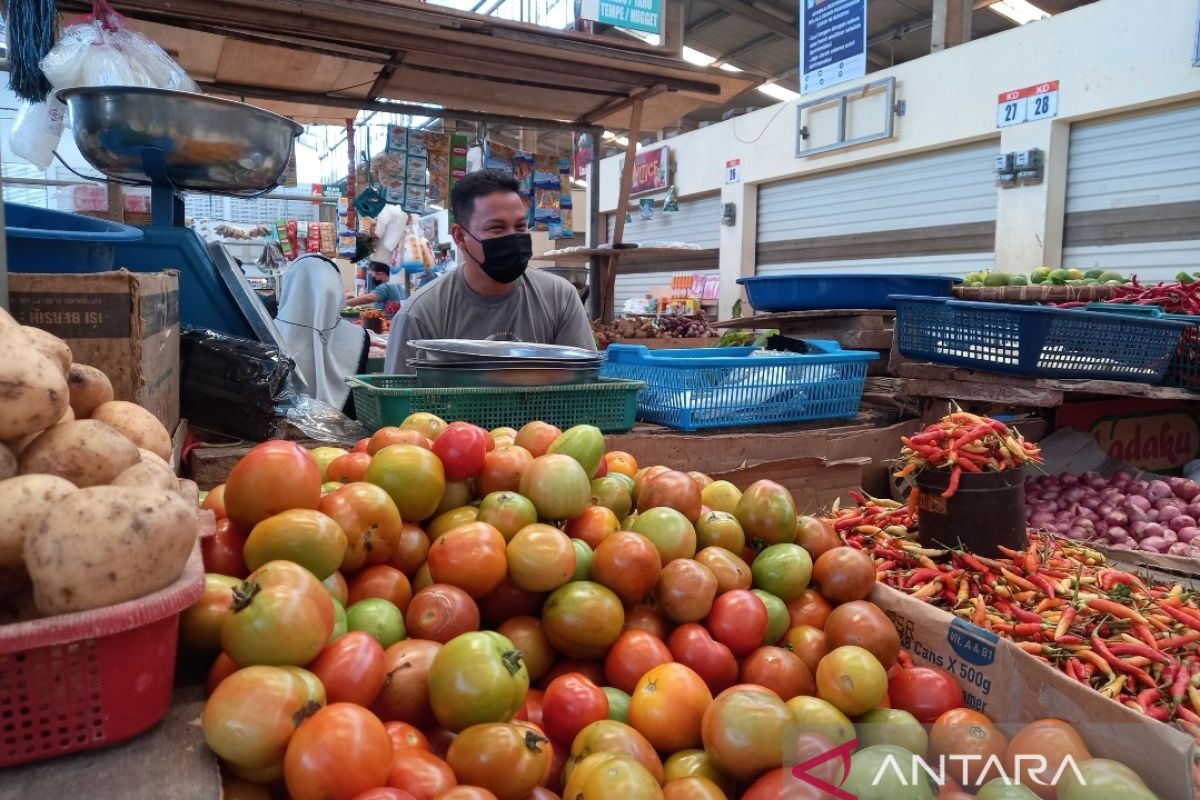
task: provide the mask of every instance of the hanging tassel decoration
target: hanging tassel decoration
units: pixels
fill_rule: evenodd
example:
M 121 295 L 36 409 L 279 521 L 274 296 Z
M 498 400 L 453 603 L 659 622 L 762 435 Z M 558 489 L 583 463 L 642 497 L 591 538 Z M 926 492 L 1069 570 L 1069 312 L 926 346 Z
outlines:
M 43 102 L 52 88 L 39 66 L 41 60 L 52 48 L 55 43 L 57 28 L 57 11 L 54 0 L 7 0 L 8 59 L 10 64 L 10 87 L 20 99 L 33 103 Z

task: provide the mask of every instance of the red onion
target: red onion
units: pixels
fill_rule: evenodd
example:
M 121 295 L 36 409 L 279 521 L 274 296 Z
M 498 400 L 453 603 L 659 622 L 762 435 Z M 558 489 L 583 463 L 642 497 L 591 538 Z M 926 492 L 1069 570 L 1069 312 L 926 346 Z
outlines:
M 1140 535 L 1143 542 L 1148 539 L 1162 538 L 1165 530 L 1162 526 L 1156 523 L 1147 523 L 1143 528 Z M 1137 535 L 1136 528 L 1135 535 Z
M 1126 506 L 1135 506 L 1144 512 L 1151 510 L 1152 504 L 1150 500 L 1139 494 L 1130 494 L 1126 500 Z
M 1128 532 L 1124 528 L 1116 526 L 1110 526 L 1107 531 L 1107 538 L 1111 541 L 1117 541 L 1128 540 L 1130 537 Z
M 1152 502 L 1164 499 L 1169 497 L 1173 497 L 1174 493 L 1169 484 L 1161 480 L 1155 480 L 1150 482 L 1147 488 L 1146 493 L 1149 498 Z
M 1062 498 L 1071 503 L 1077 503 L 1088 496 L 1088 489 L 1083 486 L 1077 485 L 1069 488 L 1063 493 Z
M 1086 496 L 1079 501 L 1080 505 L 1084 508 L 1091 511 L 1095 511 L 1098 509 L 1102 502 L 1101 498 L 1093 495 L 1091 496 Z
M 1126 488 L 1129 493 L 1133 494 L 1142 495 L 1146 493 L 1149 487 L 1149 483 L 1141 480 L 1135 480 L 1128 483 Z
M 1188 527 L 1195 527 L 1197 524 L 1196 520 L 1189 516 L 1184 515 L 1173 518 L 1169 522 L 1170 529 L 1177 532 Z
M 1110 477 L 1110 481 L 1115 484 L 1121 484 L 1129 482 L 1133 476 L 1128 472 L 1124 470 L 1118 470 Z
M 1130 520 L 1129 515 L 1120 510 L 1114 510 L 1107 514 L 1105 518 L 1109 525 L 1124 526 L 1128 524 Z
M 1030 526 L 1037 528 L 1044 528 L 1050 525 L 1054 522 L 1054 514 L 1042 511 L 1037 511 L 1029 519 Z
M 1191 543 L 1200 536 L 1200 528 L 1194 527 L 1187 527 L 1177 531 L 1178 541 L 1186 543 Z
M 1188 556 L 1193 549 L 1191 545 L 1180 542 L 1176 542 L 1170 546 L 1167 552 L 1169 555 L 1182 556 Z
M 1182 510 L 1175 506 L 1168 506 L 1159 510 L 1159 522 L 1169 522 L 1183 515 Z
M 1139 549 L 1148 550 L 1160 553 L 1164 552 L 1170 547 L 1172 543 L 1161 537 L 1148 537 L 1141 540 L 1139 544 Z
M 1185 508 L 1187 514 L 1195 518 L 1200 519 L 1200 502 L 1193 502 Z
M 1064 473 L 1058 476 L 1058 481 L 1062 486 L 1071 487 L 1076 485 L 1079 481 L 1079 477 L 1071 473 Z
M 1183 480 L 1182 482 L 1173 486 L 1175 495 L 1185 502 L 1190 503 L 1200 496 L 1200 484 L 1190 480 Z

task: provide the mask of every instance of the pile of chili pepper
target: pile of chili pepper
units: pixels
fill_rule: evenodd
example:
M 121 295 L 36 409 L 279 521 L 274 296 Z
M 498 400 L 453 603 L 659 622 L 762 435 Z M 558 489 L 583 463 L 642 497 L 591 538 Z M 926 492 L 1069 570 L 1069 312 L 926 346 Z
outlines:
M 874 498 L 863 493 L 853 491 L 848 493 L 856 505 L 841 509 L 840 498 L 835 501 L 827 520 L 842 537 L 857 534 L 871 536 L 881 534 L 901 538 L 910 538 L 916 534 L 916 517 L 913 509 L 895 501 L 884 499 Z
M 879 581 L 1014 641 L 1021 649 L 1107 697 L 1158 720 L 1175 723 L 1200 741 L 1200 598 L 1178 586 L 1153 585 L 1136 576 L 1107 566 L 1103 555 L 1080 544 L 1030 531 L 1028 546 L 1023 552 L 1001 548 L 1006 558 L 989 559 L 959 550 L 927 550 L 908 540 L 887 535 L 854 533 L 846 536 L 847 543 L 873 554 Z
M 1139 283 L 1135 275 L 1129 284 L 1112 287 L 1111 298 L 1103 302 L 1146 306 L 1146 305 L 1160 306 L 1164 312 L 1177 314 L 1200 315 L 1200 281 L 1193 279 L 1187 283 L 1179 281 L 1146 286 Z M 1071 308 L 1087 306 L 1086 301 L 1055 304 L 1061 308 Z
M 1041 463 L 1040 450 L 1036 444 L 1028 442 L 1015 431 L 1000 421 L 957 410 L 913 437 L 902 437 L 901 467 L 894 475 L 898 478 L 908 477 L 923 469 L 947 469 L 952 471 L 948 486 L 941 496 L 948 499 L 956 493 L 963 473 L 999 472 L 1022 467 L 1027 463 Z M 909 504 L 915 506 L 916 497 Z

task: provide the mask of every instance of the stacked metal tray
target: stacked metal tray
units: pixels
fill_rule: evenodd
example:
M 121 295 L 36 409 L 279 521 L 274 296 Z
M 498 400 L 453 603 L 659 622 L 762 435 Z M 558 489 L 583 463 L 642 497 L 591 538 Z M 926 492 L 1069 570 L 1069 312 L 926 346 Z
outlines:
M 554 345 L 521 342 L 450 339 L 412 340 L 408 343 L 417 356 L 409 361 L 422 387 L 446 387 L 459 388 L 482 387 L 557 386 L 596 382 L 604 357 L 591 350 Z

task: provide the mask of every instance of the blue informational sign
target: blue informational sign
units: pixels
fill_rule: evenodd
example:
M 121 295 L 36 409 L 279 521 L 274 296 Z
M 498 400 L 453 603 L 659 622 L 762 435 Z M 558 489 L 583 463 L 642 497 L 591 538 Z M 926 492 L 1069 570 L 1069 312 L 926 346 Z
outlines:
M 801 0 L 800 27 L 800 86 L 801 94 L 819 91 L 830 86 L 864 76 L 867 70 L 867 0 Z
M 622 28 L 657 34 L 661 33 L 663 0 L 584 0 L 581 4 L 581 14 L 582 18 Z

